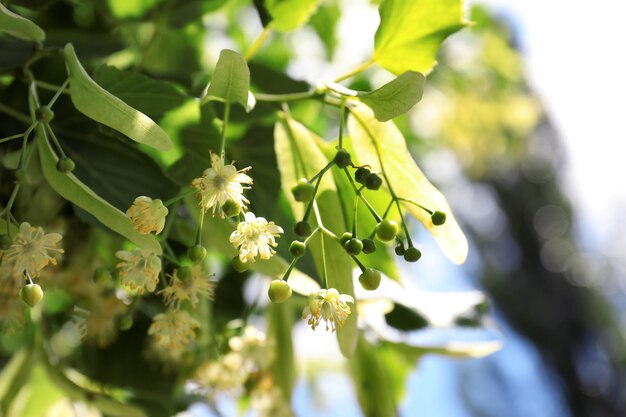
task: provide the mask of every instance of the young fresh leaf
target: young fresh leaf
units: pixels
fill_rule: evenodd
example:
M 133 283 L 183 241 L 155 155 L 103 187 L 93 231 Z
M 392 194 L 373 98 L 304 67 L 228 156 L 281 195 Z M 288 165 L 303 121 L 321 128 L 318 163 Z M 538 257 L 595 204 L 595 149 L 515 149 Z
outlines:
M 93 78 L 100 86 L 126 103 L 142 112 L 154 120 L 160 119 L 164 113 L 178 107 L 190 98 L 179 90 L 172 83 L 151 78 L 137 72 L 120 70 L 111 66 L 103 65 L 96 68 L 93 74 Z
M 372 110 L 362 103 L 354 102 L 348 102 L 350 113 L 348 120 L 348 128 L 358 161 L 363 164 L 370 164 L 374 171 L 382 171 L 379 160 L 381 160 L 393 189 L 397 196 L 420 204 L 434 211 L 439 210 L 447 214 L 447 219 L 443 225 L 436 226 L 432 223 L 430 215 L 415 205 L 406 202 L 402 203 L 403 208 L 418 219 L 434 237 L 445 255 L 453 262 L 459 264 L 464 262 L 468 253 L 468 242 L 455 219 L 445 197 L 431 184 L 411 157 L 404 138 L 398 128 L 391 122 L 379 122 L 374 116 Z
M 249 105 L 250 72 L 245 59 L 238 53 L 227 49 L 221 51 L 210 85 L 202 102 L 215 101 L 213 100 L 229 103 L 237 103 L 244 107 L 248 112 L 252 109 Z
M 265 0 L 265 7 L 271 16 L 272 20 L 268 26 L 277 31 L 285 32 L 297 29 L 305 24 L 316 10 L 320 0 Z
M 45 135 L 41 124 L 37 128 L 37 142 L 42 170 L 47 181 L 56 192 L 67 200 L 90 213 L 106 226 L 141 247 L 160 255 L 163 251 L 158 241 L 153 235 L 144 235 L 136 231 L 130 220 L 126 215 L 96 194 L 72 174 L 59 173 L 56 168 L 58 160 Z
M 10 35 L 23 40 L 30 41 L 40 42 L 44 41 L 46 37 L 45 33 L 38 25 L 27 19 L 12 12 L 1 3 L 0 4 L 0 33 L 4 32 Z
M 379 7 L 381 21 L 375 36 L 375 49 L 373 59 L 384 68 L 395 74 L 400 74 L 409 70 L 428 73 L 436 63 L 435 57 L 441 43 L 450 35 L 463 28 L 466 24 L 463 18 L 463 9 L 462 0 L 383 0 Z
M 67 44 L 64 51 L 70 80 L 70 93 L 72 101 L 77 110 L 93 120 L 110 127 L 124 134 L 133 140 L 151 146 L 160 151 L 166 151 L 172 148 L 172 142 L 164 131 L 150 118 L 99 86 L 87 73 L 81 65 L 71 44 Z
M 359 93 L 358 97 L 361 101 L 369 106 L 374 112 L 375 117 L 380 121 L 387 121 L 405 113 L 411 109 L 422 97 L 425 78 L 421 73 L 412 71 L 406 71 L 390 82 L 371 92 L 365 93 Z
M 288 191 L 302 177 L 310 178 L 327 165 L 328 160 L 317 145 L 320 138 L 301 124 L 284 115 L 275 127 L 275 150 L 283 188 Z M 352 261 L 337 241 L 320 232 L 310 240 L 309 247 L 319 275 L 323 277 L 325 264 L 329 287 L 335 288 L 342 294 L 355 295 L 352 277 Z M 343 216 L 337 214 L 343 212 L 332 175 L 326 174 L 323 178 L 316 197 L 319 213 L 325 227 L 337 235 L 347 231 Z M 352 312 L 343 326 L 336 330 L 340 349 L 344 356 L 350 357 L 356 348 L 357 334 L 357 304 L 350 306 Z M 302 204 L 295 201 L 291 193 L 287 193 L 295 217 L 301 220 L 303 213 Z M 308 220 L 313 228 L 317 225 L 315 217 L 312 213 Z

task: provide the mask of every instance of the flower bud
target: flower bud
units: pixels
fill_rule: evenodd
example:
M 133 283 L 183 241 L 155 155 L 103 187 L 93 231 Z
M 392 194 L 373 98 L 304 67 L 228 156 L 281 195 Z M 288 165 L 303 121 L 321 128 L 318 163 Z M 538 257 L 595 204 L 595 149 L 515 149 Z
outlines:
M 289 249 L 289 253 L 295 258 L 299 258 L 303 256 L 305 254 L 306 250 L 306 246 L 304 242 L 298 241 L 296 240 L 291 243 Z
M 342 246 L 343 246 L 352 238 L 352 234 L 350 232 L 346 232 L 340 237 L 339 241 Z
M 402 243 L 399 243 L 395 248 L 395 254 L 398 256 L 404 256 L 405 252 L 405 249 Z
M 297 222 L 294 226 L 294 230 L 295 234 L 301 237 L 307 237 L 311 235 L 312 231 L 311 227 L 309 223 L 305 221 L 299 221 L 301 222 Z
M 355 181 L 361 184 L 365 184 L 367 178 L 371 173 L 371 172 L 368 168 L 362 167 L 358 167 L 354 174 Z
M 75 168 L 75 164 L 73 160 L 70 158 L 65 156 L 61 158 L 57 161 L 56 167 L 57 171 L 58 171 L 65 174 L 71 173 Z
M 381 279 L 381 275 L 379 271 L 368 267 L 365 271 L 363 271 L 359 277 L 359 281 L 362 287 L 366 290 L 371 291 L 375 290 L 379 287 Z
M 313 197 L 315 190 L 315 188 L 313 184 L 309 182 L 306 178 L 300 178 L 297 183 L 291 190 L 294 197 L 296 201 L 301 202 L 306 202 L 310 201 Z
M 37 121 L 42 122 L 49 123 L 54 117 L 54 112 L 47 106 L 45 105 L 40 107 L 36 110 L 35 114 Z
M 22 301 L 32 308 L 34 308 L 42 299 L 44 295 L 43 291 L 38 284 L 27 284 L 20 290 L 19 294 Z
M 281 303 L 285 301 L 291 297 L 292 291 L 287 282 L 283 280 L 278 279 L 272 281 L 269 288 L 268 295 L 271 301 L 275 303 Z
M 378 239 L 383 242 L 389 242 L 393 241 L 396 237 L 399 229 L 398 225 L 395 221 L 384 219 L 376 226 L 375 232 Z
M 203 246 L 199 245 L 195 245 L 189 248 L 188 249 L 187 254 L 191 261 L 195 263 L 200 263 L 206 257 L 207 251 Z
M 227 217 L 234 217 L 240 214 L 241 210 L 241 208 L 234 200 L 230 199 L 229 199 L 224 202 L 224 203 L 221 208 L 223 213 Z
M 351 157 L 350 153 L 346 150 L 342 148 L 338 150 L 334 158 L 334 161 L 337 166 L 342 169 L 352 165 Z
M 248 270 L 250 266 L 250 262 L 242 262 L 239 256 L 235 256 L 231 261 L 231 265 L 235 271 L 242 273 Z
M 381 187 L 382 183 L 382 179 L 378 174 L 374 173 L 371 173 L 366 177 L 365 182 L 365 187 L 371 190 L 377 190 Z
M 344 247 L 348 253 L 355 256 L 361 253 L 361 252 L 363 248 L 363 244 L 360 240 L 355 238 L 350 238 L 344 245 Z
M 421 251 L 418 249 L 414 247 L 408 247 L 404 253 L 404 257 L 405 261 L 410 262 L 417 262 L 421 257 Z
M 431 220 L 433 224 L 433 225 L 438 226 L 442 225 L 445 223 L 446 219 L 446 213 L 445 213 L 441 211 L 435 211 L 431 216 Z
M 363 239 L 362 244 L 363 242 L 363 253 L 368 254 L 372 253 L 376 251 L 376 246 L 374 241 L 373 240 L 368 238 L 369 239 Z

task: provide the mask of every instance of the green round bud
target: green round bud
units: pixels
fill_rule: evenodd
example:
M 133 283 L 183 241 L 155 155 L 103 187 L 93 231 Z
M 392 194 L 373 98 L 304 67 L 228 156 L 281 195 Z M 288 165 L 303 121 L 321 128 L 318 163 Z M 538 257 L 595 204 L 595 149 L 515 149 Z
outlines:
M 297 183 L 291 190 L 294 197 L 296 201 L 301 202 L 306 202 L 310 201 L 313 197 L 315 190 L 315 188 L 313 184 L 309 182 L 306 178 L 300 178 Z
M 367 178 L 371 173 L 371 171 L 367 168 L 363 167 L 359 167 L 355 172 L 354 176 L 356 181 L 357 182 L 361 184 L 365 184 Z
M 183 281 L 187 281 L 191 279 L 193 274 L 191 267 L 183 266 L 178 269 L 176 275 L 179 279 Z
M 371 291 L 375 290 L 379 287 L 381 279 L 381 275 L 379 271 L 368 267 L 365 271 L 363 271 L 359 277 L 359 281 L 362 287 L 366 290 Z
M 296 240 L 291 243 L 289 249 L 289 253 L 295 258 L 299 258 L 303 256 L 305 254 L 306 250 L 306 246 L 304 242 L 298 241 Z
M 378 174 L 374 173 L 371 173 L 366 177 L 365 182 L 365 187 L 371 190 L 377 190 L 381 187 L 382 183 L 382 179 Z
M 355 238 L 351 238 L 353 239 L 348 240 L 344 245 L 345 250 L 350 254 L 355 256 L 361 253 L 361 252 L 363 248 L 363 244 L 361 240 Z
M 294 230 L 295 234 L 301 237 L 307 237 L 311 235 L 312 231 L 311 227 L 309 223 L 305 221 L 299 221 L 301 222 L 297 222 L 294 226 Z
M 339 241 L 342 246 L 344 246 L 352 237 L 352 233 L 348 232 L 346 232 L 340 237 Z
M 404 256 L 405 252 L 405 249 L 402 243 L 399 243 L 395 248 L 395 254 L 398 256 Z
M 18 184 L 26 183 L 27 181 L 27 176 L 26 172 L 23 168 L 19 168 L 14 171 L 15 179 L 15 183 Z
M 408 248 L 407 248 L 404 254 L 404 257 L 405 261 L 410 262 L 416 262 L 420 259 L 422 254 L 420 250 L 414 247 L 410 247 Z
M 95 283 L 103 286 L 107 286 L 113 284 L 113 277 L 109 269 L 105 268 L 98 268 L 94 271 L 93 278 Z
M 375 227 L 376 236 L 380 241 L 385 242 L 389 242 L 393 241 L 396 237 L 399 229 L 398 225 L 395 221 L 384 219 Z
M 285 301 L 290 298 L 292 294 L 292 290 L 289 286 L 287 282 L 283 280 L 278 279 L 272 281 L 268 291 L 268 295 L 271 301 L 275 303 L 281 303 Z
M 431 220 L 433 224 L 433 225 L 438 226 L 443 225 L 446 221 L 446 213 L 445 213 L 441 211 L 435 211 L 431 216 Z
M 334 158 L 334 161 L 337 166 L 342 169 L 352 165 L 351 157 L 350 153 L 346 150 L 342 148 L 337 151 L 337 152 Z
M 131 316 L 127 315 L 120 318 L 118 328 L 123 331 L 129 330 L 133 325 L 134 321 Z
M 34 308 L 42 299 L 44 295 L 43 291 L 38 284 L 27 284 L 20 290 L 19 295 L 22 301 L 32 308 Z
M 376 251 L 376 246 L 374 240 L 367 238 L 368 239 L 363 239 L 362 244 L 363 242 L 363 253 L 368 254 L 372 253 Z
M 44 105 L 45 106 L 42 106 L 36 110 L 35 114 L 37 121 L 42 122 L 49 123 L 54 117 L 54 112 L 48 106 Z
M 199 245 L 195 245 L 193 246 L 188 248 L 187 253 L 188 256 L 191 261 L 197 264 L 201 262 L 206 257 L 207 251 L 203 246 Z
M 241 207 L 234 201 L 230 199 L 229 199 L 224 202 L 224 203 L 221 208 L 222 211 L 226 217 L 234 217 L 239 215 L 241 211 Z
M 75 164 L 73 160 L 71 158 L 67 157 L 63 157 L 58 160 L 58 161 L 56 165 L 56 169 L 60 172 L 66 174 L 72 172 L 75 168 Z
M 242 262 L 238 255 L 231 259 L 231 265 L 235 271 L 242 273 L 247 271 L 250 267 L 250 263 L 248 262 Z

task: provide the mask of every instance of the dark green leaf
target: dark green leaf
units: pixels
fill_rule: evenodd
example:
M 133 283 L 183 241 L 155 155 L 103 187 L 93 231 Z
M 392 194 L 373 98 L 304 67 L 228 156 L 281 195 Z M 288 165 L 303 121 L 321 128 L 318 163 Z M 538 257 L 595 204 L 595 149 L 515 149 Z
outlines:
M 421 99 L 425 80 L 424 76 L 420 73 L 412 71 L 406 71 L 390 82 L 371 92 L 358 94 L 359 99 L 370 107 L 374 112 L 376 118 L 380 121 L 386 121 L 403 114 L 407 112 Z

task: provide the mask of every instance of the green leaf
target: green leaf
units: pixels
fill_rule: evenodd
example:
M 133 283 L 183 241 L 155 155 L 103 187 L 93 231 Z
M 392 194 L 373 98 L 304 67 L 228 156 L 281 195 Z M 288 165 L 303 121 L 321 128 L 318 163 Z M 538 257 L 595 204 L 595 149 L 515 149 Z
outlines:
M 310 178 L 327 165 L 328 160 L 317 145 L 320 138 L 301 124 L 282 114 L 282 119 L 275 125 L 275 148 L 278 165 L 281 175 L 281 182 L 284 190 L 290 190 L 300 177 Z M 354 296 L 352 273 L 353 268 L 351 259 L 336 240 L 320 232 L 310 240 L 309 247 L 319 275 L 323 277 L 325 264 L 329 287 L 337 289 L 340 293 Z M 346 227 L 343 216 L 337 214 L 343 212 L 332 175 L 328 173 L 322 179 L 316 198 L 320 216 L 326 228 L 339 235 L 346 231 Z M 352 312 L 343 326 L 336 331 L 340 349 L 344 356 L 350 357 L 356 348 L 357 334 L 357 311 L 356 304 L 351 306 Z M 304 211 L 303 205 L 295 201 L 290 192 L 286 193 L 296 219 L 301 219 Z M 313 228 L 317 225 L 314 214 L 308 219 Z
M 96 217 L 102 224 L 143 248 L 161 255 L 162 249 L 157 239 L 152 235 L 144 235 L 136 231 L 129 218 L 123 213 L 95 193 L 72 174 L 64 174 L 57 171 L 56 166 L 58 159 L 46 138 L 41 124 L 37 126 L 37 142 L 42 170 L 46 179 L 52 188 L 64 198 Z
M 386 367 L 374 346 L 367 342 L 364 337 L 359 337 L 358 344 L 354 355 L 350 361 L 350 370 L 353 378 L 358 401 L 364 416 L 393 417 L 397 415 L 393 391 L 392 378 L 389 371 Z
M 466 24 L 463 17 L 463 0 L 383 0 L 379 8 L 381 21 L 375 36 L 375 48 L 373 60 L 386 69 L 395 74 L 400 74 L 409 70 L 427 73 L 433 68 L 436 63 L 435 57 L 441 43 L 450 35 L 463 28 Z
M 160 151 L 166 151 L 172 148 L 172 142 L 164 131 L 150 118 L 99 86 L 86 72 L 80 63 L 71 44 L 67 44 L 64 50 L 70 81 L 70 93 L 72 101 L 77 110 L 93 120 L 110 127 L 124 134 L 133 140 L 151 146 Z
M 324 2 L 326 3 L 321 4 L 316 13 L 310 19 L 309 24 L 315 31 L 324 45 L 326 50 L 326 58 L 330 61 L 332 60 L 337 46 L 338 25 L 341 15 L 341 9 L 337 3 Z
M 214 100 L 229 103 L 239 103 L 247 111 L 251 110 L 249 103 L 250 73 L 249 69 L 245 60 L 240 54 L 231 50 L 225 49 L 221 51 L 212 79 L 207 91 L 206 95 L 203 99 L 203 103 Z
M 385 169 L 386 174 L 396 195 L 401 198 L 409 199 L 434 211 L 439 210 L 447 214 L 446 223 L 438 227 L 433 225 L 429 214 L 413 204 L 403 202 L 402 207 L 420 221 L 433 236 L 446 256 L 453 262 L 459 264 L 464 262 L 468 253 L 468 243 L 455 218 L 445 197 L 426 178 L 411 156 L 403 136 L 397 127 L 391 122 L 379 122 L 374 116 L 373 111 L 363 104 L 349 101 L 348 106 L 350 113 L 348 120 L 348 128 L 353 145 L 356 151 L 356 157 L 359 164 L 369 164 L 374 171 L 382 171 L 379 156 Z
M 275 341 L 275 357 L 272 364 L 274 381 L 281 390 L 287 402 L 290 402 L 293 388 L 296 378 L 295 371 L 296 371 L 294 358 L 292 334 L 292 330 L 294 323 L 294 316 L 293 311 L 294 303 L 292 298 L 283 303 L 271 303 L 269 307 L 269 328 L 268 332 Z
M 10 11 L 0 2 L 0 33 L 6 32 L 10 35 L 23 40 L 30 41 L 41 42 L 45 40 L 46 36 L 44 31 L 37 25 L 31 21 Z
M 297 29 L 307 23 L 311 16 L 316 10 L 320 0 L 265 0 L 265 6 L 272 18 L 269 27 L 280 32 L 285 32 Z
M 183 93 L 172 84 L 166 81 L 158 80 L 151 78 L 137 72 L 131 71 L 123 71 L 111 66 L 104 65 L 96 68 L 93 75 L 93 79 L 103 88 L 129 105 L 139 110 L 154 120 L 160 119 L 164 113 L 180 106 L 190 98 Z
M 380 121 L 386 121 L 403 114 L 409 111 L 422 97 L 425 78 L 421 73 L 412 71 L 406 71 L 390 82 L 371 92 L 358 94 L 359 99 L 373 110 L 376 118 Z
M 15 397 L 28 378 L 32 369 L 34 356 L 34 352 L 30 349 L 22 348 L 13 354 L 10 360 L 3 368 L 2 373 L 0 373 L 0 415 L 5 415 Z

